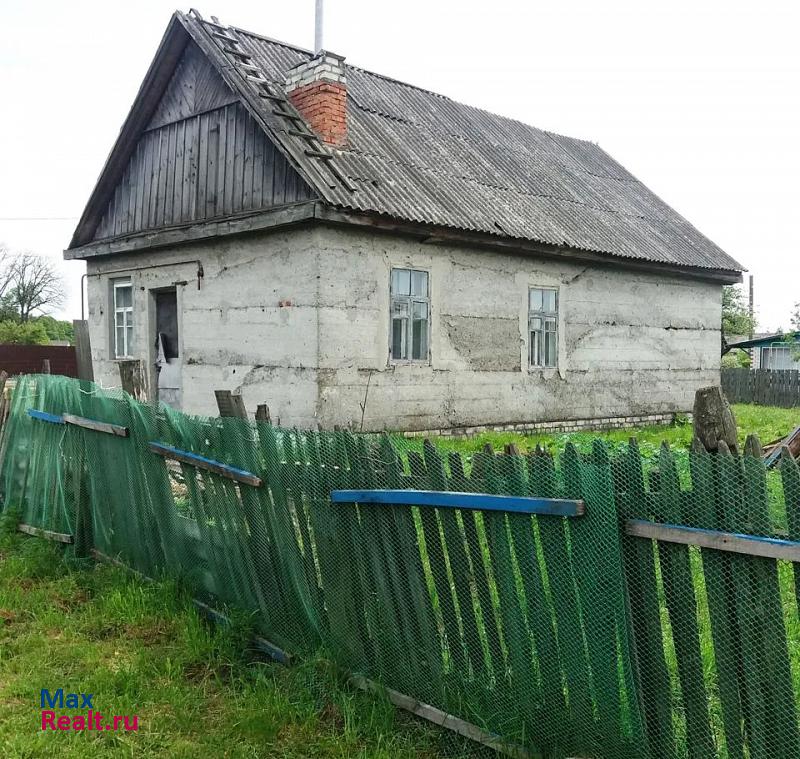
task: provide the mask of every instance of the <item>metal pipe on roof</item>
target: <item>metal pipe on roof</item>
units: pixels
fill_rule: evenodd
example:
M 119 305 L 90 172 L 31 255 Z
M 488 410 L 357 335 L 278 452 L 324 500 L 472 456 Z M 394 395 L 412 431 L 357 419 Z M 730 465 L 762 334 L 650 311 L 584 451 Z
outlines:
M 314 50 L 315 54 L 320 52 L 323 48 L 323 0 L 315 0 L 315 27 Z

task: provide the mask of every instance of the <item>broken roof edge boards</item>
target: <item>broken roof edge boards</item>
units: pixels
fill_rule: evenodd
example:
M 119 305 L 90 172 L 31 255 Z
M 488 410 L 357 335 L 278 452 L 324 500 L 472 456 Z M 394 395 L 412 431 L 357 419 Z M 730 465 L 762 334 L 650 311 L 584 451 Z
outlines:
M 311 221 L 318 217 L 317 206 L 320 201 L 308 200 L 278 206 L 252 213 L 199 222 L 195 221 L 184 224 L 91 242 L 81 246 L 63 250 L 64 260 L 86 259 L 123 253 L 132 253 L 208 240 L 224 236 L 279 229 Z

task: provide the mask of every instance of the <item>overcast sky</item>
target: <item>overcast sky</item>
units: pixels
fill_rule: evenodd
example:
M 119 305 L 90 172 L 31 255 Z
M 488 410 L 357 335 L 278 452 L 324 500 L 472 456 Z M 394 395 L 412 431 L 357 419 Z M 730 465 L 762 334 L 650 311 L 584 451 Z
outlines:
M 595 141 L 755 275 L 756 308 L 762 330 L 788 326 L 791 305 L 800 300 L 800 226 L 798 219 L 800 162 L 800 3 L 680 0 L 656 5 L 635 0 L 562 0 L 552 3 L 494 0 L 490 3 L 420 0 L 325 0 L 325 46 L 356 64 L 551 131 Z M 60 259 L 109 150 L 126 115 L 175 6 L 170 0 L 40 2 L 3 0 L 0 39 L 0 241 Z M 251 2 L 229 0 L 198 8 L 205 15 L 305 47 L 313 46 L 313 0 Z M 62 264 L 70 288 L 65 317 L 79 317 L 81 263 Z

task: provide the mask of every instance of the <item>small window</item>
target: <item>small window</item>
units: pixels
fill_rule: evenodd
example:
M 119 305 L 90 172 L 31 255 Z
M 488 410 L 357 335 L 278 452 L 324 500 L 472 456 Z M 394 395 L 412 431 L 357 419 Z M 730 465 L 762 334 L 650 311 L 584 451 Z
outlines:
M 391 311 L 390 350 L 392 361 L 427 361 L 429 350 L 429 280 L 428 273 L 424 271 L 405 269 L 391 269 Z
M 558 328 L 558 291 L 554 288 L 530 288 L 529 293 L 529 362 L 531 367 L 556 367 L 557 363 Z
M 133 333 L 133 288 L 130 280 L 121 280 L 113 282 L 114 318 L 113 326 L 114 338 L 114 348 L 115 358 L 128 358 L 132 357 Z

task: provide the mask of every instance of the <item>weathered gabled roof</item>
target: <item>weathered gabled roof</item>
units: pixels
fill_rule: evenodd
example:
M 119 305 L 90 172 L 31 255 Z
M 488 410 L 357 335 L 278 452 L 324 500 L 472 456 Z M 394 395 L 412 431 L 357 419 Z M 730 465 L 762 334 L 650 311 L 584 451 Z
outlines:
M 237 28 L 206 21 L 194 13 L 177 13 L 174 18 L 209 57 L 229 85 L 238 92 L 257 120 L 327 205 L 416 223 L 547 245 L 644 262 L 736 273 L 743 268 L 595 144 L 547 132 L 452 100 L 444 96 L 351 66 L 346 67 L 348 94 L 348 144 L 343 150 L 308 150 L 308 144 L 296 134 L 295 111 L 282 96 L 286 71 L 312 56 L 311 52 Z M 236 39 L 238 49 L 250 55 L 246 62 L 232 53 L 225 37 Z M 78 231 L 72 245 L 82 245 Z

